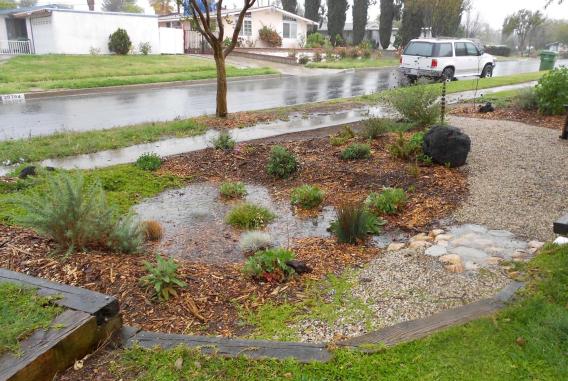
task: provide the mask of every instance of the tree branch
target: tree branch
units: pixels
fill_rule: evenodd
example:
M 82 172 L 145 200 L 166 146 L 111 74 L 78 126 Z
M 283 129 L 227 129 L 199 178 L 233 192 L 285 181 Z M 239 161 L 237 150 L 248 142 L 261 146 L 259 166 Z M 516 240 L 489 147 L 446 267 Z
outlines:
M 256 0 L 244 0 L 244 4 L 237 21 L 235 27 L 233 34 L 231 43 L 224 51 L 224 57 L 226 57 L 233 51 L 236 46 L 245 16 L 248 11 L 256 2 Z

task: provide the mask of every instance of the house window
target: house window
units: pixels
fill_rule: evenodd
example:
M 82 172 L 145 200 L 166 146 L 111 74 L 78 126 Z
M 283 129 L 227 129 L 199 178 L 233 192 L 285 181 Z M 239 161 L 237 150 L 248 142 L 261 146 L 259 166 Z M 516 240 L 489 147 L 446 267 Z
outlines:
M 249 12 L 245 14 L 245 16 L 242 27 L 239 34 L 240 36 L 244 36 L 248 37 L 252 36 L 252 24 L 251 13 Z
M 283 18 L 283 38 L 292 39 L 296 39 L 297 37 L 297 22 L 295 18 L 284 15 Z

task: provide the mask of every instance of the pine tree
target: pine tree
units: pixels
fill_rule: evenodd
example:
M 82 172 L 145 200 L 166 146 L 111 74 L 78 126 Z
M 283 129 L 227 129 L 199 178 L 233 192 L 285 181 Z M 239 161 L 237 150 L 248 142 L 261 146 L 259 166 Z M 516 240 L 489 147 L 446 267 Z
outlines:
M 343 35 L 345 24 L 346 18 L 346 14 L 349 7 L 347 0 L 327 0 L 328 12 L 328 30 L 332 44 L 335 45 L 337 44 L 337 35 L 343 40 Z
M 361 43 L 365 37 L 365 33 L 367 21 L 368 9 L 370 4 L 370 0 L 354 0 L 353 11 L 353 44 L 357 45 Z
M 320 16 L 321 0 L 305 0 L 305 17 L 316 22 L 320 22 Z
M 283 9 L 287 11 L 292 13 L 296 13 L 297 11 L 297 0 L 281 0 L 282 6 Z
M 401 46 L 406 46 L 410 40 L 420 37 L 424 23 L 424 11 L 422 2 L 419 0 L 406 0 L 404 3 L 404 7 L 402 15 L 402 20 L 401 27 L 399 31 L 400 36 Z

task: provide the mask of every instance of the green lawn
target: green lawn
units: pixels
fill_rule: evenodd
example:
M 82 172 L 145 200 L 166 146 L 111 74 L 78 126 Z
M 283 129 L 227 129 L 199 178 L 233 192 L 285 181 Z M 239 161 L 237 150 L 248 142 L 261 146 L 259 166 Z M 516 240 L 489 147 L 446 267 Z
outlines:
M 61 308 L 50 303 L 51 298 L 38 296 L 35 290 L 24 288 L 12 283 L 0 283 L 0 354 L 7 351 L 17 352 L 19 348 L 18 342 L 24 339 L 35 330 L 41 328 L 45 329 L 48 328 L 55 316 L 61 312 Z
M 344 58 L 336 61 L 326 62 L 312 62 L 307 64 L 306 67 L 311 68 L 345 69 L 358 68 L 372 68 L 395 67 L 399 65 L 399 59 L 395 57 L 380 57 L 378 58 L 360 59 L 348 58 Z
M 527 266 L 526 270 L 530 276 L 529 283 L 519 299 L 495 316 L 478 320 L 465 325 L 448 329 L 425 339 L 399 345 L 389 349 L 376 345 L 374 354 L 365 354 L 355 351 L 335 350 L 333 359 L 327 363 L 300 364 L 294 361 L 230 359 L 219 357 L 205 357 L 192 350 L 182 347 L 166 351 L 135 348 L 116 353 L 119 359 L 110 367 L 118 378 L 161 381 L 186 379 L 197 380 L 319 380 L 333 381 L 348 380 L 504 380 L 567 380 L 568 374 L 568 245 L 560 248 L 551 245 Z M 175 368 L 182 358 L 180 371 Z
M 62 157 L 95 152 L 102 150 L 120 148 L 136 144 L 152 142 L 169 137 L 179 137 L 192 136 L 204 133 L 207 128 L 197 123 L 195 118 L 190 119 L 156 123 L 148 123 L 132 126 L 112 128 L 105 130 L 82 132 L 65 132 L 52 135 L 6 141 L 0 141 L 0 163 L 6 161 L 15 162 L 22 158 L 27 162 L 39 161 L 44 159 Z M 496 77 L 487 79 L 456 81 L 448 84 L 447 92 L 452 93 L 471 90 L 476 88 L 481 89 L 527 82 L 539 79 L 545 72 L 535 72 L 503 77 Z M 276 115 L 294 111 L 307 111 L 327 105 L 335 105 L 339 107 L 344 103 L 352 106 L 359 106 L 372 105 L 382 101 L 393 91 L 406 91 L 402 89 L 387 90 L 369 95 L 278 108 L 270 110 Z M 432 84 L 427 86 L 442 86 L 439 84 Z
M 34 90 L 77 89 L 124 85 L 206 79 L 216 78 L 216 71 L 214 61 L 188 56 L 136 55 L 123 56 L 109 55 L 92 56 L 88 55 L 79 56 L 65 55 L 50 55 L 36 56 L 32 55 L 15 57 L 3 64 L 0 73 L 0 94 L 28 92 Z M 241 69 L 230 66 L 226 69 L 228 77 L 259 75 L 277 73 L 272 68 L 251 68 Z

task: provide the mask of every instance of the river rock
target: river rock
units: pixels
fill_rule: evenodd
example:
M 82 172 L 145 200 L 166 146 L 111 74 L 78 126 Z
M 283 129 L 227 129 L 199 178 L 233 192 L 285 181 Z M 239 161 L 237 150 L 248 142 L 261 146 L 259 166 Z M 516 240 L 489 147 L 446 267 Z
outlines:
M 431 244 L 427 241 L 419 240 L 415 240 L 417 241 L 412 241 L 410 242 L 408 247 L 412 249 L 416 249 L 429 247 Z
M 447 254 L 447 248 L 443 246 L 439 245 L 435 245 L 426 249 L 425 254 L 430 256 L 437 257 Z
M 393 242 L 387 247 L 387 251 L 390 252 L 392 252 L 401 250 L 405 247 L 405 243 L 397 242 Z
M 433 126 L 427 133 L 424 138 L 423 145 L 423 150 L 426 155 L 430 156 L 435 163 L 444 165 L 448 165 L 453 168 L 463 166 L 466 162 L 469 153 L 471 148 L 471 141 L 469 137 L 456 127 L 446 126 Z
M 456 273 L 460 273 L 464 272 L 464 267 L 462 259 L 457 255 L 453 254 L 448 254 L 440 257 L 439 260 L 443 263 L 446 270 L 450 272 Z

